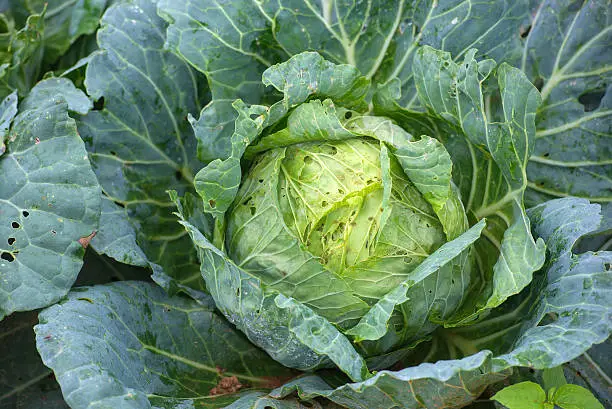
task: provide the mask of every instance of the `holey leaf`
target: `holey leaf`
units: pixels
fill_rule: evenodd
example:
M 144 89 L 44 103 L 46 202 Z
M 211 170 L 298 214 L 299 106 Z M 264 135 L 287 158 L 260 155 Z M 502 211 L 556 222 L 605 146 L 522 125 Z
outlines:
M 525 40 L 521 67 L 535 85 L 540 85 L 543 103 L 537 113 L 537 126 L 535 150 L 528 167 L 529 187 L 527 198 L 529 203 L 539 203 L 552 197 L 577 196 L 600 202 L 612 202 L 612 143 L 612 55 L 609 51 L 612 38 L 612 14 L 609 1 L 591 0 L 580 2 L 569 0 L 541 1 L 535 12 L 529 33 Z
M 292 372 L 271 360 L 267 355 L 248 342 L 245 337 L 214 311 L 186 297 L 169 297 L 158 285 L 143 282 L 127 281 L 105 285 L 77 288 L 70 293 L 66 300 L 39 313 L 39 324 L 35 327 L 37 347 L 44 363 L 53 370 L 68 404 L 72 409 L 99 408 L 193 408 L 197 401 L 197 407 L 216 408 L 229 404 L 235 397 L 215 396 L 247 388 L 263 388 L 293 376 Z
M 36 340 L 33 328 L 38 322 L 38 310 L 13 314 L 0 322 L 0 408 L 5 409 L 69 409 L 62 395 L 60 387 L 50 369 L 44 365 L 36 348 Z M 92 251 L 87 251 L 84 259 L 84 263 L 75 285 L 92 285 L 109 282 L 111 280 L 147 279 L 151 274 L 147 269 L 134 267 L 118 263 L 104 256 L 99 255 Z
M 14 311 L 22 311 L 44 307 L 58 300 L 66 294 L 74 282 L 82 265 L 82 260 L 88 239 L 97 229 L 100 211 L 100 189 L 82 141 L 78 135 L 75 122 L 68 114 L 68 110 L 83 110 L 74 96 L 80 94 L 83 100 L 87 99 L 67 79 L 49 79 L 38 84 L 19 106 L 19 112 L 8 135 L 7 150 L 0 158 L 0 273 L 0 318 Z
M 90 96 L 97 101 L 96 109 L 81 117 L 78 122 L 79 130 L 86 143 L 96 173 L 106 197 L 114 203 L 106 203 L 101 238 L 94 242 L 95 247 L 124 262 L 139 264 L 144 263 L 138 244 L 150 262 L 158 264 L 181 284 L 201 289 L 203 285 L 200 275 L 195 252 L 186 233 L 172 214 L 173 206 L 165 191 L 170 187 L 181 192 L 192 190 L 193 176 L 200 166 L 195 157 L 195 140 L 186 117 L 187 113 L 197 111 L 206 93 L 201 78 L 179 58 L 164 48 L 166 24 L 156 14 L 156 6 L 151 2 L 143 0 L 112 6 L 104 15 L 98 35 L 98 43 L 101 51 L 95 54 L 87 66 L 85 85 Z M 122 251 L 116 247 L 119 236 L 123 237 L 121 244 L 130 247 Z M 115 223 L 118 228 L 114 229 L 107 223 Z M 125 221 L 126 217 L 134 230 Z

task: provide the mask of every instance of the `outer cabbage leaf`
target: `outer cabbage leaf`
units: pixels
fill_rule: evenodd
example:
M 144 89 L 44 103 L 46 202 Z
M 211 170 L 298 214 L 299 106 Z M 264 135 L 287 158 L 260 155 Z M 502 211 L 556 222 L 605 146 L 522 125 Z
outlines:
M 141 282 L 127 281 L 105 285 L 75 288 L 62 303 L 42 311 L 39 316 L 40 324 L 35 327 L 37 346 L 45 364 L 52 368 L 68 404 L 72 409 L 97 407 L 140 408 L 186 408 L 193 407 L 216 408 L 227 405 L 238 397 L 216 395 L 225 391 L 223 381 L 239 389 L 246 387 L 263 387 L 291 375 L 291 371 L 277 364 L 250 343 L 212 310 L 187 298 L 169 297 L 157 285 Z
M 201 113 L 199 121 L 192 120 L 197 135 L 200 135 L 199 156 L 204 161 L 228 157 L 232 150 L 230 138 L 234 130 L 235 113 L 231 103 L 238 97 L 248 103 L 256 104 L 261 102 L 265 90 L 261 82 L 261 74 L 267 67 L 288 57 L 274 42 L 269 17 L 262 13 L 260 2 L 242 1 L 224 5 L 213 1 L 184 1 L 180 2 L 160 0 L 159 5 L 160 14 L 173 24 L 169 25 L 167 42 L 169 47 L 175 50 L 196 68 L 207 75 L 213 100 Z
M 514 1 L 509 0 L 477 2 L 454 0 L 451 1 L 410 2 L 404 7 L 405 15 L 396 28 L 393 47 L 389 47 L 389 52 L 385 62 L 379 71 L 384 74 L 376 77 L 377 82 L 383 83 L 395 78 L 400 79 L 402 107 L 413 108 L 419 105 L 419 98 L 415 88 L 414 64 L 413 59 L 420 45 L 426 45 L 449 52 L 456 62 L 465 57 L 469 50 L 475 48 L 479 50 L 479 57 L 491 58 L 499 62 L 517 63 L 520 53 L 520 37 L 521 23 L 529 17 L 529 2 L 524 0 Z
M 37 85 L 38 89 L 44 90 L 48 93 L 54 93 L 61 96 L 66 102 L 68 106 L 68 110 L 75 114 L 77 116 L 76 114 L 86 114 L 92 107 L 92 101 L 85 95 L 83 91 L 75 87 L 75 85 L 69 80 L 62 78 L 55 78 L 51 77 L 43 81 L 39 82 Z
M 413 409 L 422 408 L 456 408 L 463 407 L 477 398 L 488 385 L 504 379 L 508 373 L 494 373 L 491 363 L 491 354 L 488 350 L 460 360 L 448 361 L 439 361 L 434 364 L 427 363 L 397 371 L 380 371 L 373 377 L 361 383 L 349 383 L 336 388 L 331 387 L 319 376 L 308 376 L 296 379 L 273 391 L 270 395 L 278 398 L 287 396 L 296 391 L 301 399 L 311 399 L 315 397 L 324 397 L 349 409 L 389 408 Z
M 287 398 L 280 400 L 272 398 L 265 392 L 251 392 L 246 394 L 228 406 L 224 407 L 224 409 L 312 409 L 342 409 L 344 408 L 329 401 L 321 402 L 318 400 L 310 400 L 307 402 L 301 402 L 298 398 L 293 399 Z
M 369 377 L 368 369 L 362 356 L 358 354 L 349 340 L 324 318 L 314 313 L 311 309 L 292 299 L 280 294 L 275 298 L 275 303 L 279 308 L 288 310 L 290 315 L 289 331 L 305 345 L 312 349 L 315 353 L 329 357 L 335 364 L 353 380 L 362 380 Z
M 494 71 L 495 63 L 491 60 L 475 61 L 475 49 L 466 53 L 464 64 L 456 64 L 447 53 L 425 46 L 418 50 L 413 66 L 415 79 L 421 102 L 429 111 L 427 115 L 405 109 L 397 101 L 400 94 L 398 81 L 380 89 L 375 99 L 375 111 L 379 114 L 389 115 L 414 134 L 424 133 L 439 138 L 450 153 L 453 163 L 453 177 L 459 187 L 468 217 L 476 219 L 487 217 L 489 226 L 483 232 L 483 239 L 476 243 L 476 267 L 468 301 L 453 319 L 446 321 L 447 326 L 461 324 L 477 318 L 480 314 L 501 304 L 510 296 L 519 292 L 531 281 L 533 272 L 539 269 L 544 261 L 544 243 L 533 239 L 523 205 L 523 195 L 527 182 L 525 171 L 527 160 L 532 150 L 535 131 L 534 116 L 540 100 L 537 91 L 519 71 L 503 63 Z M 497 124 L 488 115 L 484 95 L 493 91 L 494 78 L 499 89 L 504 115 Z
M 206 161 L 229 156 L 231 149 L 229 138 L 232 133 L 235 115 L 230 105 L 234 98 L 240 98 L 251 104 L 261 103 L 269 96 L 260 82 L 260 75 L 270 66 L 305 51 L 317 51 L 333 63 L 354 65 L 367 78 L 382 83 L 393 77 L 402 79 L 403 103 L 410 105 L 416 101 L 411 66 L 417 44 L 425 44 L 451 51 L 456 58 L 461 58 L 469 48 L 476 47 L 485 55 L 501 60 L 517 60 L 519 52 L 519 26 L 528 17 L 529 9 L 527 0 L 474 3 L 466 0 L 420 2 L 412 0 L 370 1 L 364 4 L 341 0 L 321 2 L 293 0 L 253 2 L 247 1 L 234 2 L 230 6 L 209 0 L 192 0 L 181 2 L 162 0 L 159 5 L 160 14 L 171 23 L 168 32 L 168 45 L 179 53 L 196 68 L 207 75 L 213 96 L 213 102 L 202 112 L 199 120 L 194 122 L 197 134 L 201 134 L 200 157 Z
M 0 318 L 14 311 L 21 311 L 44 307 L 58 300 L 66 294 L 74 282 L 82 264 L 84 249 L 98 226 L 100 211 L 100 187 L 92 170 L 84 145 L 77 132 L 75 122 L 68 114 L 69 110 L 80 110 L 82 106 L 74 96 L 80 93 L 67 79 L 49 79 L 38 84 L 22 102 L 9 134 L 6 153 L 0 157 L 0 213 L 4 222 L 0 229 L 1 247 L 0 271 L 3 277 L 0 281 Z
M 534 224 L 534 232 L 546 241 L 549 253 L 544 269 L 546 273 L 545 286 L 540 292 L 537 305 L 528 320 L 524 322 L 520 336 L 509 353 L 496 357 L 495 362 L 496 367 L 514 365 L 528 366 L 540 369 L 554 367 L 575 358 L 586 351 L 591 345 L 605 341 L 612 332 L 612 272 L 609 267 L 612 260 L 612 252 L 605 251 L 584 253 L 576 255 L 572 253 L 573 246 L 580 237 L 596 229 L 600 224 L 599 206 L 590 204 L 584 199 L 567 198 L 550 201 L 529 210 L 529 216 Z
M 612 56 L 608 50 L 612 39 L 612 16 L 609 3 L 605 1 L 593 0 L 578 2 L 568 0 L 554 1 L 541 1 L 533 15 L 530 31 L 525 40 L 521 68 L 533 82 L 541 86 L 543 104 L 537 110 L 535 150 L 527 169 L 529 176 L 528 202 L 535 204 L 551 198 L 572 195 L 602 202 L 610 202 L 612 198 L 610 183 L 612 175 L 611 121 L 612 109 Z
M 123 208 L 105 206 L 104 221 L 114 223 L 127 239 L 123 244 L 131 246 L 122 252 L 116 248 L 111 226 L 105 225 L 100 239 L 95 242 L 96 246 L 123 261 L 142 264 L 142 251 L 149 262 L 159 264 L 166 273 L 181 283 L 199 290 L 203 289 L 196 255 L 186 234 L 172 214 L 172 205 L 165 191 L 170 186 L 182 192 L 192 190 L 193 174 L 201 167 L 195 156 L 195 140 L 185 116 L 189 112 L 198 110 L 206 93 L 200 77 L 180 59 L 164 48 L 166 24 L 156 14 L 155 3 L 143 0 L 112 6 L 105 14 L 98 34 L 99 52 L 95 53 L 87 66 L 85 85 L 92 99 L 97 100 L 98 108 L 79 118 L 79 131 L 86 143 L 98 178 L 106 197 Z

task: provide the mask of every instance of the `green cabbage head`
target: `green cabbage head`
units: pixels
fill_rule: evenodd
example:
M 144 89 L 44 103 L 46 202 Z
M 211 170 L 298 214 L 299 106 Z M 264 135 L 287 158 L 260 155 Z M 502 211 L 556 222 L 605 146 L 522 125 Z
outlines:
M 509 289 L 500 284 L 514 267 L 529 275 L 543 264 L 544 245 L 533 241 L 522 203 L 522 189 L 504 181 L 504 173 L 486 147 L 471 142 L 466 130 L 447 113 L 402 111 L 394 101 L 394 83 L 373 92 L 368 81 L 352 66 L 331 64 L 315 53 L 303 53 L 265 71 L 262 81 L 284 94 L 282 99 L 271 106 L 247 105 L 238 99 L 233 105 L 237 115 L 231 142 L 231 155 L 212 160 L 196 177 L 195 185 L 204 202 L 204 211 L 214 217 L 214 232 L 206 235 L 191 229 L 192 236 L 201 249 L 202 271 L 206 284 L 220 310 L 258 345 L 283 364 L 305 370 L 335 363 L 355 380 L 368 377 L 367 358 L 372 366 L 386 366 L 441 326 L 459 326 L 478 318 L 526 285 L 530 279 Z M 485 216 L 465 206 L 478 193 L 476 185 L 463 190 L 461 174 L 453 170 L 465 149 L 477 149 L 496 184 L 491 195 L 506 196 L 505 202 L 493 206 L 503 224 L 496 220 L 485 230 Z M 517 251 L 534 252 L 527 266 L 513 260 Z M 511 229 L 517 230 L 509 243 L 506 237 Z M 491 70 L 493 66 L 486 62 L 479 70 Z
M 409 166 L 423 155 L 432 157 L 435 162 L 449 160 L 449 155 L 436 140 L 428 138 L 417 140 L 387 119 L 363 116 L 344 109 L 337 109 L 331 100 L 313 100 L 299 106 L 289 114 L 287 127 L 265 137 L 246 153 L 252 160 L 243 178 L 235 200 L 226 214 L 225 242 L 227 254 L 236 264 L 265 283 L 309 306 L 340 328 L 350 328 L 382 297 L 409 277 L 413 270 L 442 245 L 467 229 L 466 215 L 450 180 L 448 167 L 430 171 L 429 177 L 434 184 L 443 180 L 446 200 L 440 205 L 430 190 L 421 184 L 417 174 L 420 190 L 411 179 Z M 406 303 L 398 321 L 408 323 L 397 327 L 397 341 L 431 330 L 425 312 Z M 445 276 L 428 278 L 433 288 L 437 280 L 448 280 L 447 303 L 429 312 L 445 316 L 455 309 L 469 282 L 469 277 L 454 279 L 452 269 L 447 269 Z M 303 128 L 304 123 L 318 128 L 309 130 Z M 317 118 L 323 119 L 323 126 L 317 126 Z M 462 259 L 458 271 L 465 267 Z

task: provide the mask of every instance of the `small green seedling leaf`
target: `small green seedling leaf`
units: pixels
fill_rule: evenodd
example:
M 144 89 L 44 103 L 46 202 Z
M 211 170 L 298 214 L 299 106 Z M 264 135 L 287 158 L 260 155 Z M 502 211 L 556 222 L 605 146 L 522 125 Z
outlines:
M 563 409 L 604 409 L 604 407 L 595 397 L 592 392 L 580 386 L 572 384 L 565 384 L 554 391 L 550 399 L 554 404 Z
M 536 383 L 532 382 L 522 382 L 507 387 L 495 394 L 491 399 L 500 403 L 510 409 L 552 409 L 552 406 L 547 405 L 546 398 L 546 394 L 542 387 Z

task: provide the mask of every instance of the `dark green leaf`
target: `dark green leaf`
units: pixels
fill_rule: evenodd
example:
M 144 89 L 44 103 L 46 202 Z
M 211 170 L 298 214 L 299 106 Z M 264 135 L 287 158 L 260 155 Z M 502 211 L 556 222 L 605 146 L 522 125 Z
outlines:
M 542 238 L 546 242 L 548 251 L 548 260 L 543 269 L 545 275 L 543 287 L 538 289 L 539 299 L 527 319 L 523 319 L 519 337 L 515 342 L 511 351 L 495 358 L 495 367 L 520 366 L 528 366 L 538 368 L 551 368 L 575 358 L 586 351 L 593 344 L 602 342 L 609 337 L 612 330 L 612 323 L 609 319 L 612 307 L 612 273 L 609 268 L 612 257 L 612 252 L 585 253 L 577 255 L 572 253 L 572 247 L 581 236 L 597 228 L 600 222 L 599 206 L 590 204 L 584 199 L 569 198 L 550 201 L 529 210 L 529 215 L 534 225 L 534 234 Z
M 121 211 L 110 209 L 104 215 L 104 222 L 119 221 L 118 235 L 124 236 L 131 243 L 123 255 L 113 244 L 113 226 L 103 226 L 102 239 L 96 245 L 121 260 L 142 263 L 142 256 L 134 244 L 131 230 L 120 213 L 124 212 L 134 230 L 136 242 L 148 260 L 161 266 L 167 274 L 185 285 L 198 289 L 203 289 L 196 255 L 187 235 L 172 214 L 173 206 L 166 192 L 169 187 L 183 192 L 192 191 L 193 174 L 201 167 L 195 156 L 195 139 L 186 117 L 188 113 L 198 110 L 206 92 L 199 77 L 181 59 L 164 49 L 166 24 L 156 14 L 155 3 L 144 0 L 119 5 L 109 8 L 102 20 L 102 27 L 98 32 L 98 41 L 101 51 L 94 55 L 88 65 L 85 83 L 88 92 L 99 107 L 79 119 L 79 130 L 87 145 L 98 179 L 107 198 L 124 207 Z
M 170 1 L 160 0 L 159 5 L 160 14 L 172 22 L 168 30 L 167 42 L 170 48 L 175 50 L 200 71 L 207 74 L 214 102 L 201 112 L 199 121 L 194 123 L 196 134 L 200 135 L 199 155 L 202 160 L 209 161 L 219 158 L 225 159 L 232 153 L 230 140 L 236 115 L 231 104 L 234 99 L 240 98 L 249 103 L 255 104 L 259 103 L 264 92 L 264 88 L 261 82 L 261 73 L 268 67 L 281 60 L 278 52 L 280 47 L 273 45 L 270 17 L 262 13 L 263 5 L 249 1 L 236 1 L 230 6 L 207 0 Z M 283 59 L 289 56 L 281 51 Z
M 41 13 L 46 8 L 44 15 L 45 28 L 43 34 L 45 53 L 44 62 L 48 64 L 55 62 L 58 57 L 65 53 L 68 49 L 81 35 L 93 33 L 98 27 L 103 11 L 112 0 L 10 0 L 16 16 Z
M 43 364 L 37 351 L 33 326 L 38 323 L 37 311 L 23 313 L 14 313 L 0 323 L 0 409 L 67 409 L 68 405 L 64 401 L 60 388 L 52 371 Z M 107 257 L 98 255 L 90 247 L 84 258 L 84 263 L 75 285 L 88 285 L 105 283 L 112 281 L 134 279 L 147 279 L 150 274 L 147 270 L 121 264 Z
M 122 263 L 138 266 L 147 266 L 148 262 L 146 256 L 136 242 L 136 233 L 132 225 L 130 224 L 124 207 L 117 204 L 103 195 L 100 220 L 100 228 L 91 243 L 97 252 L 108 256 Z
M 571 0 L 542 0 L 534 13 L 529 34 L 525 40 L 521 67 L 533 82 L 541 86 L 543 105 L 538 109 L 535 153 L 530 159 L 528 168 L 529 180 L 528 202 L 535 204 L 553 197 L 561 197 L 570 195 L 584 197 L 594 201 L 608 202 L 612 200 L 610 181 L 612 174 L 611 122 L 612 108 L 612 54 L 608 51 L 612 35 L 610 5 L 608 1 L 594 0 L 577 1 Z
M 157 407 L 178 409 L 191 406 L 197 402 L 207 409 L 228 405 L 234 398 L 212 396 L 220 393 L 252 387 L 265 387 L 279 377 L 290 376 L 291 372 L 272 361 L 267 355 L 256 348 L 213 311 L 187 298 L 169 297 L 157 285 L 141 282 L 121 282 L 105 285 L 77 288 L 69 294 L 66 300 L 41 312 L 39 316 L 40 324 L 35 327 L 38 349 L 46 365 L 53 369 L 68 404 L 74 409 L 94 407 L 141 408 Z
M 0 159 L 0 213 L 2 217 L 0 228 L 0 270 L 4 276 L 0 283 L 0 317 L 15 311 L 29 310 L 46 306 L 58 300 L 66 294 L 75 280 L 82 263 L 82 258 L 90 236 L 97 230 L 100 211 L 100 188 L 93 172 L 83 143 L 78 135 L 75 123 L 68 115 L 69 104 L 64 97 L 68 89 L 77 92 L 67 79 L 49 79 L 38 84 L 21 104 L 8 138 L 8 150 Z

